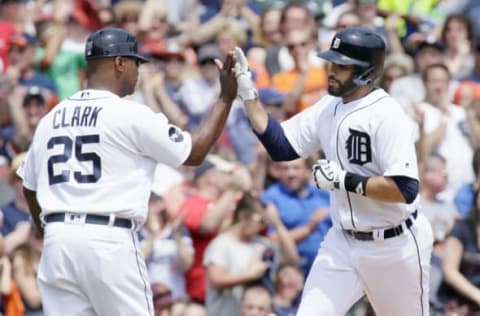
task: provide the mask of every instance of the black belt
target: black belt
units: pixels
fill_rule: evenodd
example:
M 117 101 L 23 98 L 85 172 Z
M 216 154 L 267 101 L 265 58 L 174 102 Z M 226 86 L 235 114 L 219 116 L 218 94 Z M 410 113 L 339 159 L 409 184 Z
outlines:
M 75 219 L 85 215 L 85 223 L 101 225 L 109 225 L 110 220 L 109 216 L 93 214 L 87 214 L 83 215 L 72 213 L 53 213 L 45 216 L 43 220 L 47 223 L 56 222 L 69 222 L 68 216 L 73 222 Z M 112 225 L 118 227 L 130 229 L 133 225 L 132 220 L 127 219 L 123 218 L 115 218 Z
M 345 230 L 346 233 L 351 236 L 358 240 L 365 241 L 371 241 L 375 240 L 374 236 L 375 232 L 366 232 L 349 230 Z M 391 238 L 399 235 L 403 233 L 403 225 L 399 225 L 389 229 L 383 230 L 383 239 Z M 412 216 L 405 220 L 405 225 L 407 229 L 411 227 L 413 223 L 413 220 L 417 219 L 418 211 L 416 210 L 412 214 Z

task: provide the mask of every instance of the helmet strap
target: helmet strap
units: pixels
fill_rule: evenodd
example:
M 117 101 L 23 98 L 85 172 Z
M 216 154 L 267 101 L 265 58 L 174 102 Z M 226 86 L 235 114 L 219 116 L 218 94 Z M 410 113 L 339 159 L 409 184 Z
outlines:
M 360 74 L 355 77 L 357 78 L 353 78 L 353 81 L 356 85 L 361 86 L 365 86 L 371 83 L 372 83 L 373 80 L 370 78 L 368 78 L 373 72 L 375 68 L 376 67 L 372 66 L 370 67 L 369 67 L 364 71 Z

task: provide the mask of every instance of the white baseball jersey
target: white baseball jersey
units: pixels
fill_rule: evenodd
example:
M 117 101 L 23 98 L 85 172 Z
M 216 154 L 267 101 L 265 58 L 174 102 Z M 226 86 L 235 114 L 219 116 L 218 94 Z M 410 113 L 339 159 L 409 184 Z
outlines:
M 405 176 L 418 179 L 417 161 L 414 144 L 414 131 L 412 123 L 407 118 L 400 105 L 382 89 L 378 88 L 363 98 L 344 104 L 341 98 L 326 95 L 311 107 L 282 123 L 287 138 L 297 153 L 304 158 L 321 148 L 328 159 L 337 161 L 344 170 L 364 176 Z M 410 205 L 402 203 L 387 203 L 368 198 L 362 195 L 335 189 L 331 194 L 331 214 L 335 227 L 363 231 L 396 226 L 404 220 L 416 209 L 418 198 Z
M 24 164 L 18 171 L 19 176 L 23 178 L 25 187 L 37 192 L 37 198 L 42 210 L 42 216 L 56 212 L 73 212 L 103 214 L 113 213 L 117 216 L 132 219 L 141 225 L 145 221 L 147 214 L 147 205 L 156 163 L 161 162 L 174 167 L 183 163 L 191 152 L 191 135 L 168 123 L 164 115 L 160 113 L 153 113 L 150 108 L 121 98 L 108 91 L 96 90 L 84 90 L 63 101 L 55 107 L 42 119 L 37 128 Z

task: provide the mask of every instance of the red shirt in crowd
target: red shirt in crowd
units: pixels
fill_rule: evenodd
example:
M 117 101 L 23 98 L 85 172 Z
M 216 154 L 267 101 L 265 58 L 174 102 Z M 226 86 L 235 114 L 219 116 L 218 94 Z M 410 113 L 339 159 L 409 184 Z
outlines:
M 195 253 L 192 266 L 185 274 L 187 294 L 196 301 L 204 302 L 206 295 L 206 272 L 203 266 L 203 257 L 206 249 L 211 240 L 217 236 L 218 232 L 212 233 L 210 234 L 200 233 L 200 225 L 203 218 L 207 211 L 209 206 L 214 201 L 197 196 L 189 196 L 180 209 L 182 213 L 184 210 L 187 214 L 184 220 L 184 224 L 189 230 L 192 240 Z

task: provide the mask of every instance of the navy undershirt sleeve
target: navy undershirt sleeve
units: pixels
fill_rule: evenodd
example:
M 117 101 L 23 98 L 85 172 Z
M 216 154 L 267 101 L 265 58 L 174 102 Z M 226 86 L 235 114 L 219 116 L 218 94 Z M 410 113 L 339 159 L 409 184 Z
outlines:
M 394 181 L 401 192 L 405 199 L 408 204 L 412 203 L 415 199 L 418 193 L 419 189 L 419 184 L 418 180 L 404 176 L 391 176 L 391 177 Z
M 268 121 L 266 129 L 263 134 L 259 134 L 254 131 L 258 138 L 274 161 L 288 161 L 296 159 L 300 157 L 293 148 L 288 140 L 285 135 L 283 129 L 278 121 L 276 120 L 269 114 L 268 117 Z

